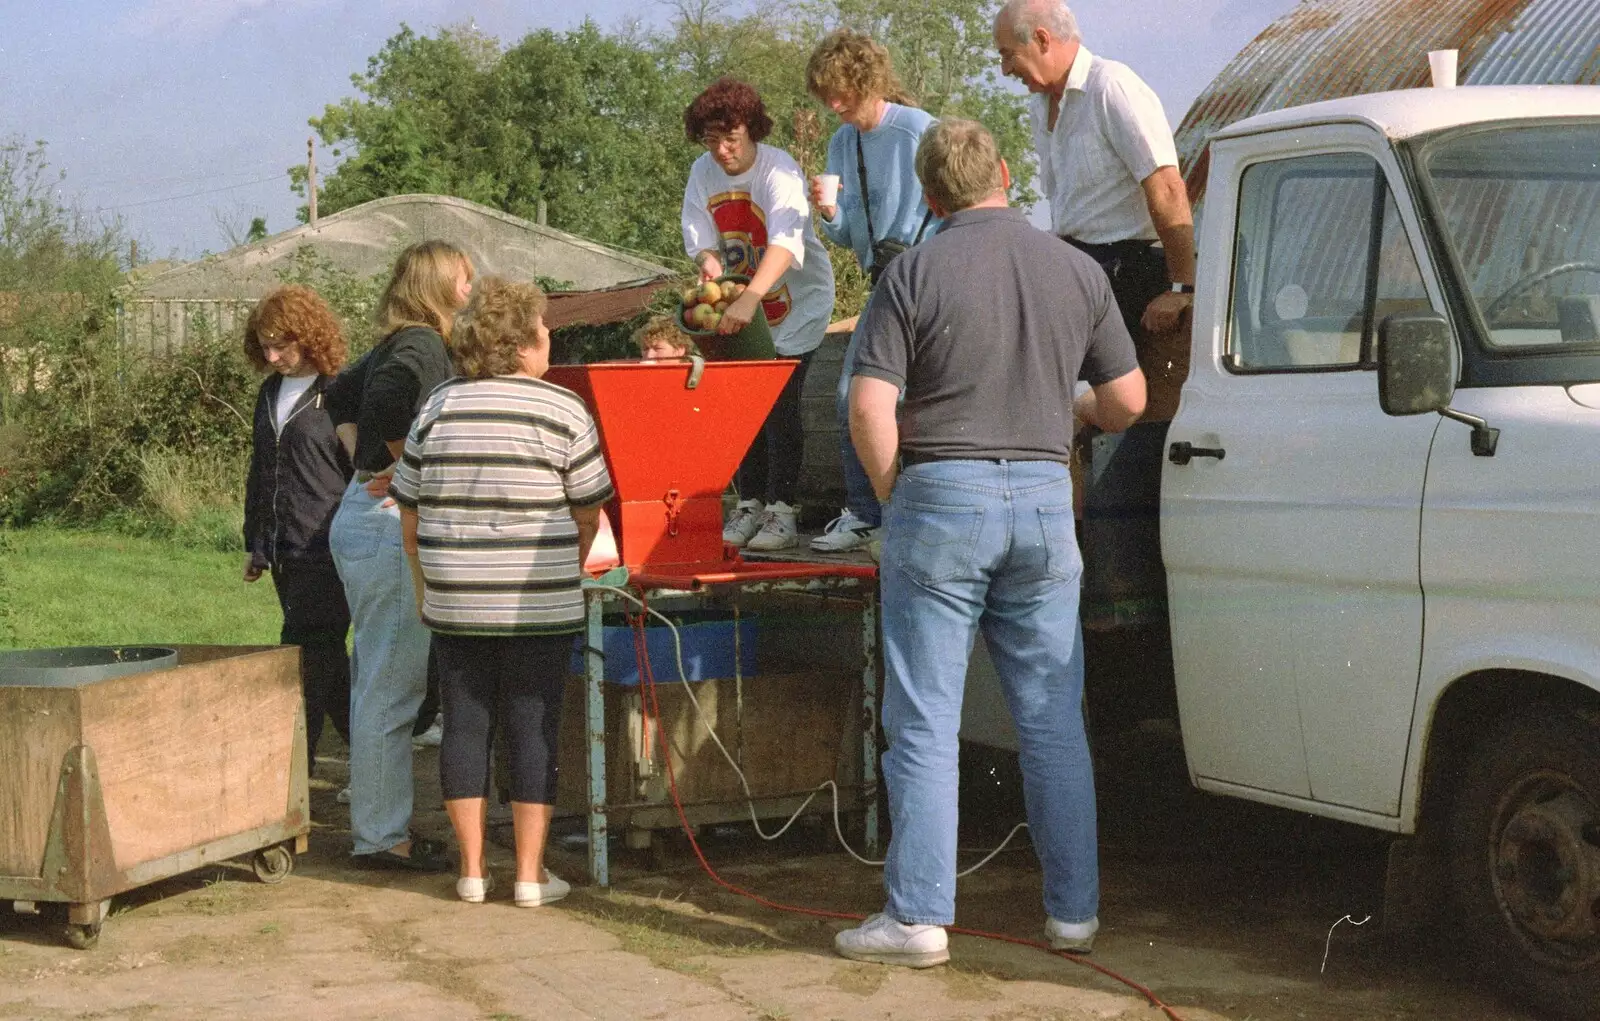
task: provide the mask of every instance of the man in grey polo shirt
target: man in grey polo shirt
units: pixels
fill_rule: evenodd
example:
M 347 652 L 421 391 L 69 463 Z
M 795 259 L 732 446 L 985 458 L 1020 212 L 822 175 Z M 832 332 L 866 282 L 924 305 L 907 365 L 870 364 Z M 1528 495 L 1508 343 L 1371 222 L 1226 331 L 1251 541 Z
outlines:
M 915 164 L 930 208 L 946 220 L 939 234 L 897 258 L 886 270 L 864 314 L 850 395 L 850 431 L 864 467 L 886 509 L 881 582 L 885 684 L 882 718 L 889 745 L 882 762 L 892 820 L 884 912 L 835 938 L 839 953 L 855 959 L 926 968 L 949 959 L 944 926 L 954 922 L 958 734 L 964 677 L 974 636 L 981 628 L 1016 724 L 1033 843 L 1043 868 L 1047 934 L 1057 948 L 1087 952 L 1097 927 L 1098 881 L 1093 781 L 1080 707 L 1084 671 L 1077 608 L 1081 562 L 1075 538 L 1069 460 L 1074 415 L 1106 431 L 1123 430 L 1138 417 L 1145 403 L 1145 381 L 1105 275 L 1089 257 L 1032 226 L 1007 204 L 1008 173 L 987 130 L 973 121 L 945 120 L 923 136 Z M 1092 388 L 1074 403 L 1074 384 L 1081 376 Z M 906 399 L 897 425 L 895 400 L 903 387 Z

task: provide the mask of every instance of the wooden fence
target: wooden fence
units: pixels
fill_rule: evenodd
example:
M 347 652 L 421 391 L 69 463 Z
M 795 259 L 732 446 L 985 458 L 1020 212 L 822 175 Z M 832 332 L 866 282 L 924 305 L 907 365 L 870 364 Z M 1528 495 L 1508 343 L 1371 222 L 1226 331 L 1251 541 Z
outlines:
M 117 337 L 123 352 L 166 356 L 184 347 L 191 331 L 206 330 L 217 336 L 228 338 L 241 330 L 257 299 L 128 298 L 119 303 L 117 313 Z

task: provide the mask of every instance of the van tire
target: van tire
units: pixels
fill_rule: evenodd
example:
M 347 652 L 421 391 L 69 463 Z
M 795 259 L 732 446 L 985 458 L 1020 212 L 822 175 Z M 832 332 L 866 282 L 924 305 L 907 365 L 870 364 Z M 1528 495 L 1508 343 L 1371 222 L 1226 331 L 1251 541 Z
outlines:
M 1451 822 L 1451 876 L 1461 934 L 1476 958 L 1479 970 L 1516 997 L 1558 1018 L 1574 1020 L 1600 1018 L 1600 723 L 1594 715 L 1550 704 L 1520 709 L 1488 729 L 1474 748 L 1457 790 Z

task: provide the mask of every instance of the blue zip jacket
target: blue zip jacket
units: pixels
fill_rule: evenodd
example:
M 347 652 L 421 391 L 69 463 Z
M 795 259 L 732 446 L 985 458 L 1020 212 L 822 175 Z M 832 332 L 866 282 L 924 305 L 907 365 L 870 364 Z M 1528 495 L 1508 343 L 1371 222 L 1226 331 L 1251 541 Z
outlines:
M 877 127 L 865 134 L 849 124 L 841 126 L 830 139 L 825 172 L 841 177 L 839 202 L 833 221 L 817 218 L 823 233 L 835 244 L 851 247 L 864 271 L 871 269 L 873 240 L 893 239 L 909 245 L 915 241 L 928 211 L 915 170 L 915 154 L 921 136 L 936 120 L 923 110 L 887 102 L 884 117 Z M 866 192 L 870 197 L 874 238 L 869 238 L 862 198 L 864 190 L 859 180 L 856 142 L 859 137 L 868 177 Z M 925 239 L 935 233 L 940 221 L 930 218 L 921 238 Z

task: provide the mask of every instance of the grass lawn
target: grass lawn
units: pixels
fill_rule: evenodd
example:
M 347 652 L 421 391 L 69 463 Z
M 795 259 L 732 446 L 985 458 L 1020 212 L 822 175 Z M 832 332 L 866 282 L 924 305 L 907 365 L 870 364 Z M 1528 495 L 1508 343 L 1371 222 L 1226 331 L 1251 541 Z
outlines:
M 31 528 L 3 532 L 8 548 L 0 556 L 0 605 L 7 615 L 0 619 L 0 645 L 23 648 L 65 645 L 179 643 L 220 644 L 276 644 L 281 618 L 270 577 L 249 585 L 241 580 L 243 555 L 192 550 L 167 541 L 74 530 Z

